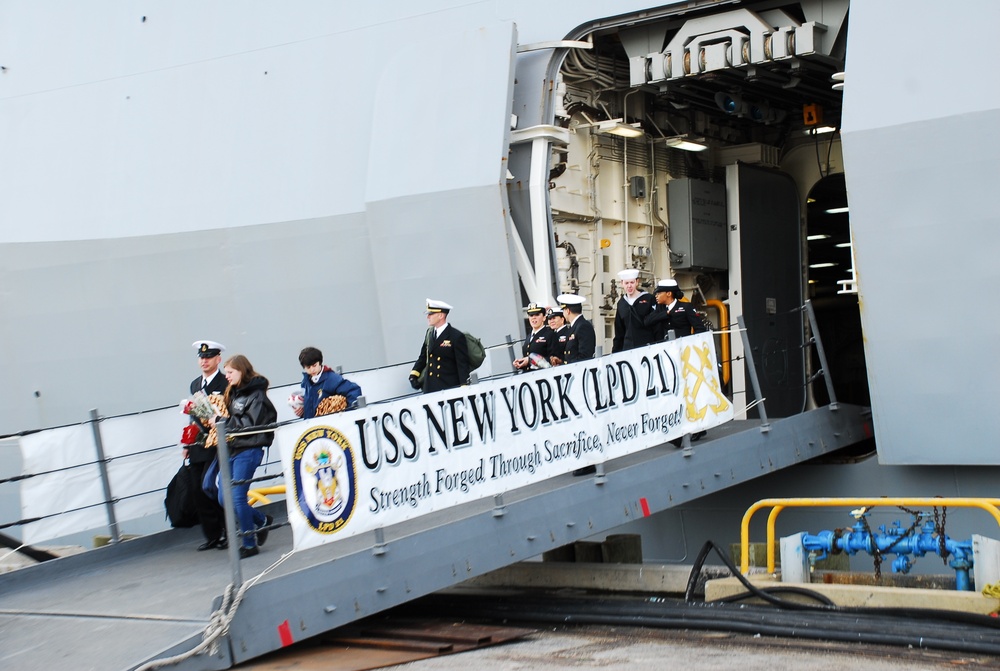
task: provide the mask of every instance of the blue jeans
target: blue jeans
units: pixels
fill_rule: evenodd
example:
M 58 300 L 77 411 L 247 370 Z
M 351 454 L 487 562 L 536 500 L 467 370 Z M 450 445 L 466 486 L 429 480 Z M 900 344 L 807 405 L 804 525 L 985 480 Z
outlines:
M 256 536 L 254 530 L 265 523 L 265 515 L 248 504 L 247 498 L 251 483 L 247 483 L 233 485 L 234 512 L 240 529 L 243 533 L 242 542 L 244 547 L 251 548 L 256 546 Z M 230 458 L 232 477 L 233 481 L 250 480 L 261 463 L 263 458 L 263 448 L 252 448 L 243 450 Z M 220 505 L 224 505 L 221 488 L 218 497 Z

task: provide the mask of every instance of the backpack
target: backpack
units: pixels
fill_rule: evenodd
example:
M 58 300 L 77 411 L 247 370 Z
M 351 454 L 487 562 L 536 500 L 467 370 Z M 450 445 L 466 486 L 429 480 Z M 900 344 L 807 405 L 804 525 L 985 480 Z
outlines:
M 486 355 L 485 348 L 479 338 L 469 333 L 464 333 L 467 342 L 468 356 L 470 367 L 470 371 L 479 368 L 485 360 Z
M 185 528 L 195 526 L 199 522 L 189 487 L 190 487 L 189 472 L 191 467 L 184 463 L 173 477 L 167 487 L 164 502 L 167 517 L 174 528 Z
M 470 368 L 470 372 L 477 369 L 484 363 L 486 356 L 485 348 L 479 338 L 469 333 L 462 332 L 466 340 Z M 428 329 L 425 335 L 425 346 L 429 354 L 430 341 L 432 329 Z

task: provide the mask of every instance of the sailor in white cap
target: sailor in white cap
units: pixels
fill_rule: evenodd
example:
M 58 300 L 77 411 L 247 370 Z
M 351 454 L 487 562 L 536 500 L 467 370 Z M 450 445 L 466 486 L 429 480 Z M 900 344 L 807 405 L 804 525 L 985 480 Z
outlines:
M 654 292 L 657 304 L 645 321 L 646 325 L 653 329 L 654 337 L 658 340 L 669 339 L 672 330 L 675 337 L 681 337 L 709 330 L 704 321 L 698 316 L 690 302 L 682 302 L 683 293 L 675 279 L 665 279 L 658 282 Z M 699 440 L 706 435 L 706 431 L 702 430 L 694 433 L 691 437 L 692 442 Z M 683 445 L 680 438 L 670 441 L 677 447 Z
M 582 316 L 582 306 L 585 301 L 584 297 L 574 294 L 560 294 L 557 298 L 565 318 L 569 324 L 570 331 L 566 341 L 565 357 L 561 357 L 566 364 L 590 359 L 594 357 L 596 349 L 596 334 L 593 326 L 589 320 Z
M 638 287 L 639 270 L 634 268 L 620 271 L 618 277 L 624 292 L 617 304 L 612 347 L 613 353 L 648 345 L 653 341 L 653 331 L 644 324 L 644 319 L 653 311 L 654 301 L 652 296 Z
M 446 322 L 452 306 L 442 301 L 426 298 L 426 314 L 428 326 L 420 353 L 409 375 L 409 382 L 414 389 L 421 389 L 426 393 L 456 387 L 467 383 L 471 372 L 465 335 Z
M 196 548 L 200 551 L 212 549 L 227 549 L 227 543 L 224 528 L 224 513 L 217 500 L 205 494 L 201 485 L 205 471 L 216 456 L 216 447 L 205 448 L 204 433 L 201 440 L 184 449 L 184 458 L 189 460 L 189 492 L 206 541 Z M 196 351 L 202 374 L 192 380 L 189 390 L 192 395 L 200 391 L 207 395 L 224 393 L 228 385 L 227 379 L 220 370 L 221 354 L 225 349 L 224 345 L 211 340 L 198 340 L 191 344 Z M 198 423 L 207 434 L 208 427 L 192 416 L 191 423 Z
M 522 357 L 513 361 L 514 367 L 519 370 L 528 370 L 549 365 L 550 350 L 553 338 L 553 330 L 546 323 L 546 308 L 536 303 L 530 303 L 525 309 L 531 329 L 522 346 Z M 536 357 L 532 364 L 532 353 L 541 358 L 544 363 L 540 366 Z
M 654 291 L 656 302 L 655 310 L 645 318 L 645 324 L 652 329 L 655 340 L 660 341 L 669 337 L 669 331 L 673 330 L 676 338 L 706 331 L 707 327 L 689 302 L 682 302 L 678 299 L 683 298 L 683 292 L 676 281 L 672 279 L 665 279 L 660 281 Z

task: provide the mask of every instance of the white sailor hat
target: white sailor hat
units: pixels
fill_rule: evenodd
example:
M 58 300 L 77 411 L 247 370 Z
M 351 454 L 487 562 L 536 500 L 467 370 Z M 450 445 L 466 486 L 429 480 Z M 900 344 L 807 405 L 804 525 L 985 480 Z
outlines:
M 540 305 L 536 303 L 529 303 L 525 309 L 525 312 L 529 315 L 542 315 L 546 313 L 546 307 Z
M 426 301 L 426 313 L 443 313 L 447 314 L 452 308 L 452 306 L 442 301 L 427 298 Z
M 663 279 L 658 282 L 656 287 L 653 293 L 666 292 L 678 293 L 679 288 L 678 283 L 672 279 Z
M 565 308 L 568 305 L 581 305 L 587 300 L 583 297 L 575 294 L 561 294 L 556 298 L 561 307 Z
M 209 358 L 217 356 L 226 349 L 223 345 L 217 342 L 209 340 L 199 340 L 192 343 L 192 347 L 196 349 L 200 358 Z
M 623 281 L 628 280 L 634 280 L 638 279 L 639 274 L 639 270 L 634 268 L 629 269 L 625 269 L 617 273 L 618 278 Z

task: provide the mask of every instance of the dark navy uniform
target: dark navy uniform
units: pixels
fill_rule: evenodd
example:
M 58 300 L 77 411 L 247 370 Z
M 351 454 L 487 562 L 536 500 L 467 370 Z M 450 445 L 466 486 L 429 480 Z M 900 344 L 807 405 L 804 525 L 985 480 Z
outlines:
M 549 355 L 551 357 L 558 357 L 559 360 L 565 362 L 566 350 L 566 344 L 570 334 L 569 327 L 564 324 L 559 330 L 553 330 L 551 349 Z
M 413 366 L 412 371 L 417 374 L 423 373 L 422 391 L 427 393 L 456 387 L 468 383 L 470 371 L 466 339 L 462 332 L 448 324 L 442 332 L 440 337 L 436 336 L 433 328 L 428 330 L 418 358 Z
M 665 340 L 669 330 L 675 330 L 676 338 L 707 331 L 706 325 L 690 303 L 675 301 L 671 309 L 667 306 L 657 305 L 654 311 L 647 316 L 645 322 L 648 327 L 652 328 L 653 334 L 657 341 Z
M 568 325 L 568 332 L 563 359 L 564 363 L 570 363 L 592 359 L 596 351 L 596 332 L 591 322 L 581 315 L 582 305 L 585 301 L 584 297 L 574 294 L 560 294 L 557 299 L 568 322 L 572 319 L 572 323 Z
M 208 427 L 200 423 L 198 419 L 192 418 L 192 423 L 197 423 L 203 430 L 199 440 L 188 448 L 190 466 L 187 470 L 190 496 L 208 545 L 225 546 L 219 541 L 225 538 L 224 511 L 215 499 L 207 495 L 202 488 L 202 484 L 205 472 L 216 456 L 216 447 L 205 448 L 205 443 Z M 191 382 L 189 389 L 191 396 L 200 390 L 207 395 L 224 394 L 229 383 L 220 368 L 208 383 L 204 384 L 204 378 L 201 374 Z M 207 345 L 219 345 L 209 341 L 197 343 L 199 356 L 213 357 L 218 355 L 222 352 Z
M 652 311 L 655 304 L 653 296 L 643 291 L 631 305 L 623 295 L 618 302 L 614 326 L 615 330 L 612 346 L 613 353 L 648 345 L 655 340 L 653 330 L 645 325 L 644 320 Z
M 565 355 L 563 359 L 567 364 L 594 358 L 596 347 L 596 334 L 592 323 L 580 314 L 569 327 L 569 333 L 566 343 Z
M 549 326 L 544 326 L 537 331 L 530 333 L 522 345 L 522 357 L 527 357 L 531 354 L 536 354 L 548 361 L 552 347 L 554 336 L 553 330 Z

